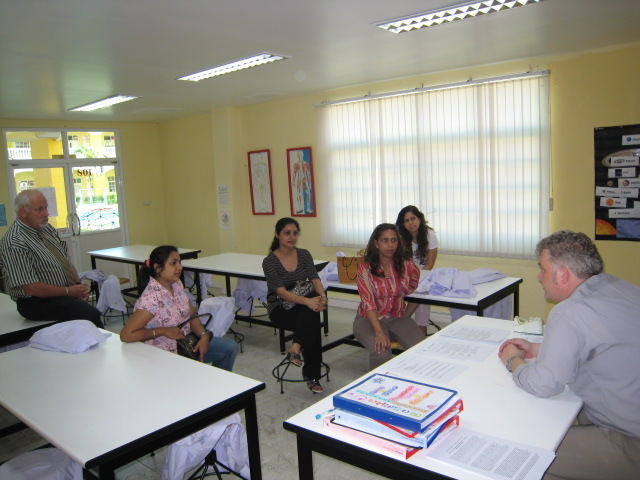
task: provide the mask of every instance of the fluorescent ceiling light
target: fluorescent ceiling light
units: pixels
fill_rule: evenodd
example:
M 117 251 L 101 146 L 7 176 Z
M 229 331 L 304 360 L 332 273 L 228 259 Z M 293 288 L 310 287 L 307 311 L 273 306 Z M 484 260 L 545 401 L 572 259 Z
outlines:
M 120 103 L 132 100 L 140 97 L 137 96 L 120 95 L 116 95 L 91 103 L 69 109 L 69 111 L 92 111 L 97 109 L 104 108 Z
M 501 11 L 522 6 L 533 3 L 537 3 L 543 0 L 487 0 L 483 1 L 468 2 L 430 11 L 416 15 L 391 20 L 374 24 L 377 26 L 394 33 L 400 33 L 431 26 L 436 26 L 441 24 Z
M 203 71 L 178 78 L 178 80 L 193 81 L 199 81 L 204 79 L 229 73 L 248 68 L 284 59 L 286 57 L 268 53 L 264 53 L 226 64 Z

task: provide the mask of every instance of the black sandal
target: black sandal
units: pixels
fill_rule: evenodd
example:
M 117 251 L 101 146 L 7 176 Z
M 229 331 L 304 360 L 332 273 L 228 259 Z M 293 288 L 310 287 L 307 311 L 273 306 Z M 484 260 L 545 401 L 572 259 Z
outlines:
M 302 358 L 300 354 L 295 352 L 288 352 L 287 356 L 287 360 L 293 365 L 299 367 L 303 366 L 302 365 Z
M 324 393 L 323 387 L 322 386 L 318 380 L 310 380 L 307 382 L 307 386 L 312 393 L 315 394 L 319 394 Z

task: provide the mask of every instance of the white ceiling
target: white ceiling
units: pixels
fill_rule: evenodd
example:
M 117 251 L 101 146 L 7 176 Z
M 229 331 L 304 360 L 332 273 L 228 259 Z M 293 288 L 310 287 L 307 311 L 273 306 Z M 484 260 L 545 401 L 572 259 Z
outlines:
M 224 106 L 240 106 L 307 93 L 382 80 L 536 56 L 578 51 L 640 41 L 640 0 L 546 0 L 542 3 L 446 25 L 396 35 L 375 27 L 372 23 L 462 2 L 453 0 L 0 0 L 0 118 L 150 122 L 188 116 Z M 262 52 L 284 54 L 289 59 L 195 83 L 174 80 L 181 76 Z M 71 108 L 115 94 L 141 95 L 141 99 L 94 112 L 67 112 Z

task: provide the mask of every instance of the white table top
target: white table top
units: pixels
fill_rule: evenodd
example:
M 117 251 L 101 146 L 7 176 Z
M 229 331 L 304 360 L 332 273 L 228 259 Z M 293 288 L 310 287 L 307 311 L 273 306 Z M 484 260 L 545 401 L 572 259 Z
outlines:
M 457 390 L 464 403 L 464 410 L 460 414 L 460 426 L 500 438 L 549 450 L 556 450 L 582 405 L 581 400 L 568 388 L 561 394 L 548 398 L 538 398 L 518 388 L 496 354 L 492 354 L 479 364 L 470 361 L 450 362 L 468 365 L 468 369 L 448 382 L 442 382 L 437 384 Z M 314 415 L 328 411 L 332 406 L 332 397 L 330 396 L 285 421 L 295 426 L 333 438 L 341 438 L 322 428 L 322 422 L 316 419 Z M 477 478 L 451 465 L 443 465 L 429 457 L 426 452 L 420 452 L 410 458 L 407 462 L 456 478 Z M 467 325 L 512 331 L 512 323 L 504 320 L 466 315 L 452 325 Z M 378 368 L 376 372 L 386 373 L 398 361 L 413 350 L 419 348 L 420 344 Z M 442 330 L 423 341 L 432 341 L 442 335 Z M 353 382 L 354 385 L 374 372 L 370 372 Z
M 265 255 L 238 253 L 229 252 L 215 255 L 202 257 L 195 259 L 183 260 L 182 264 L 184 268 L 189 269 L 220 274 L 248 276 L 264 278 L 262 265 Z M 326 263 L 326 261 L 314 260 L 315 265 Z
M 0 404 L 38 433 L 83 466 L 90 460 L 238 395 L 263 387 L 261 382 L 188 359 L 142 343 L 122 343 L 117 335 L 112 335 L 107 341 L 96 348 L 79 354 L 71 354 L 43 351 L 27 347 L 0 354 Z
M 22 331 L 28 330 L 45 326 L 54 323 L 54 320 L 46 321 L 37 321 L 27 320 L 18 313 L 16 303 L 11 300 L 10 296 L 2 293 L 0 293 L 0 347 L 15 342 L 6 342 L 2 340 L 2 337 L 8 336 L 11 334 L 16 334 Z M 28 332 L 26 336 L 30 336 Z M 21 339 L 26 340 L 27 338 Z
M 458 304 L 462 307 L 465 305 L 476 306 L 484 299 L 505 288 L 522 281 L 522 278 L 512 277 L 506 277 L 492 281 L 473 285 L 477 293 L 475 297 L 468 298 L 438 295 L 434 295 L 414 293 L 405 297 L 407 299 L 415 299 L 428 300 L 434 302 L 450 302 Z M 332 281 L 327 284 L 329 290 L 333 289 L 348 290 L 356 294 L 358 293 L 357 288 L 357 284 L 348 284 Z M 422 270 L 421 275 L 427 274 L 430 272 Z
M 136 263 L 144 263 L 144 261 L 148 259 L 151 252 L 158 245 L 145 245 L 137 244 L 135 245 L 129 245 L 87 252 L 88 255 L 96 257 L 107 258 L 123 261 L 130 261 Z M 178 247 L 178 251 L 180 255 L 197 252 L 200 252 L 200 250 L 188 248 L 182 248 Z

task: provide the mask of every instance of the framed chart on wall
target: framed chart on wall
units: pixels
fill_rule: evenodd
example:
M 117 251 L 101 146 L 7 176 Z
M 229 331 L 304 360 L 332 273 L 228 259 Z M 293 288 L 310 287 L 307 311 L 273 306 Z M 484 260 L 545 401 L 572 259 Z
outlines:
M 289 182 L 289 187 L 291 211 L 291 217 L 299 216 L 316 217 L 316 212 L 315 191 L 313 170 L 312 165 L 312 154 L 311 147 L 304 147 L 287 149 L 287 167 Z
M 254 215 L 269 215 L 274 214 L 274 209 L 273 192 L 271 176 L 270 149 L 261 150 L 248 152 L 248 166 L 249 172 L 252 209 Z
M 640 241 L 640 125 L 627 125 L 625 126 L 599 127 L 594 129 L 595 177 L 595 240 L 615 240 Z

